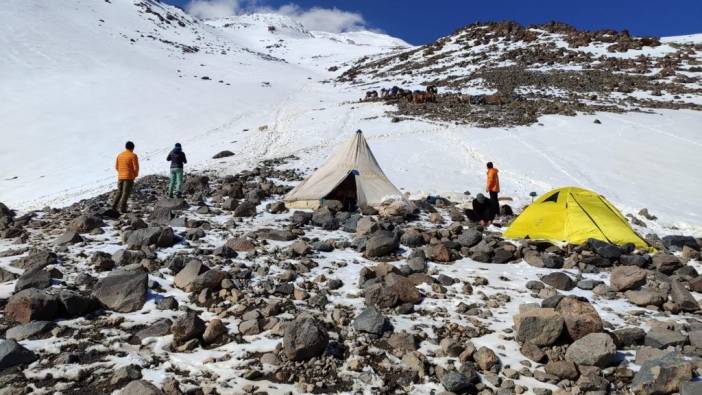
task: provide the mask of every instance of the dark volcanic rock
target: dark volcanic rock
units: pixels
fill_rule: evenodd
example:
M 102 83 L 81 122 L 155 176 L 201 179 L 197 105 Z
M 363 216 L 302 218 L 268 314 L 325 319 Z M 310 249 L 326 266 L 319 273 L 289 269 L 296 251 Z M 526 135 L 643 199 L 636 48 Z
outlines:
M 120 312 L 130 312 L 138 310 L 142 308 L 146 300 L 148 277 L 146 273 L 139 271 L 126 271 L 118 270 L 110 273 L 105 277 L 99 280 L 94 290 L 94 295 L 99 302 L 106 308 Z
M 181 344 L 189 340 L 201 337 L 206 328 L 204 321 L 198 317 L 197 312 L 189 311 L 174 321 L 170 329 L 174 336 L 174 341 L 179 344 Z
M 374 307 L 367 307 L 354 319 L 353 324 L 354 329 L 358 331 L 369 333 L 374 335 L 381 336 L 385 331 L 389 329 L 389 324 L 386 317 Z
M 381 230 L 374 233 L 367 241 L 366 246 L 365 256 L 370 257 L 380 257 L 392 254 L 399 248 L 399 237 L 394 233 L 389 231 Z
M 325 350 L 329 341 L 329 337 L 326 330 L 312 317 L 303 315 L 291 322 L 289 322 L 286 326 L 283 338 L 283 349 L 287 357 L 294 361 L 303 361 L 321 355 Z
M 0 340 L 0 371 L 14 366 L 31 363 L 39 358 L 32 352 L 16 342 L 15 340 Z

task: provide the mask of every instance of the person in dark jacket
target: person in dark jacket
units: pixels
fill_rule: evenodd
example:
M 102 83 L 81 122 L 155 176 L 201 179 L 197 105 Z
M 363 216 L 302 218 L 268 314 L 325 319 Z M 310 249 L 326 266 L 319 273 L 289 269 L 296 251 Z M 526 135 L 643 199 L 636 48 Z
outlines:
M 175 146 L 167 156 L 166 160 L 171 162 L 170 169 L 170 177 L 168 189 L 168 195 L 171 199 L 175 193 L 177 197 L 182 197 L 183 171 L 183 167 L 187 160 L 185 153 L 182 150 L 181 143 L 176 143 Z
M 485 197 L 484 195 L 479 193 L 476 197 L 472 202 L 472 210 L 467 210 L 467 215 L 470 220 L 474 222 L 479 222 L 483 226 L 487 226 L 494 218 L 493 214 L 490 200 Z

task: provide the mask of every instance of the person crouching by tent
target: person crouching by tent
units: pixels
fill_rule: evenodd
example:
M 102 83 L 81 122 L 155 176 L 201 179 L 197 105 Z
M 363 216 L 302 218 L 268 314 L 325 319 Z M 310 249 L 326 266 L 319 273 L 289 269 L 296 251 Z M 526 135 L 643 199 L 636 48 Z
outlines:
M 487 166 L 487 181 L 486 192 L 488 192 L 490 197 L 490 202 L 493 213 L 492 217 L 490 221 L 496 216 L 499 215 L 500 209 L 498 198 L 498 194 L 500 191 L 499 178 L 498 173 L 498 169 L 494 168 L 493 163 L 488 161 Z
M 167 157 L 166 160 L 171 162 L 170 167 L 170 176 L 168 190 L 168 197 L 173 199 L 175 193 L 178 198 L 182 197 L 183 172 L 184 173 L 183 167 L 187 161 L 186 154 L 182 151 L 182 147 L 180 143 L 176 143 L 174 148 L 170 152 Z
M 466 214 L 469 220 L 473 222 L 479 222 L 483 226 L 487 226 L 494 218 L 494 216 L 490 200 L 486 198 L 483 194 L 479 193 L 472 201 L 472 209 L 466 210 Z

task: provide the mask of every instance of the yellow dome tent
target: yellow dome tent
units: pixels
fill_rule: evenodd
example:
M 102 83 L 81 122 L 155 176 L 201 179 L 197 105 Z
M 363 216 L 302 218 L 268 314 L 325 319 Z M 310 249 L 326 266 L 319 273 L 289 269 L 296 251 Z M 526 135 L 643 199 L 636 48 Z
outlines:
M 523 211 L 504 233 L 505 238 L 518 239 L 523 238 L 580 244 L 591 238 L 619 245 L 632 242 L 637 248 L 644 249 L 650 248 L 649 244 L 633 230 L 624 216 L 608 201 L 602 196 L 590 190 L 574 187 L 563 187 L 551 191 L 541 196 Z

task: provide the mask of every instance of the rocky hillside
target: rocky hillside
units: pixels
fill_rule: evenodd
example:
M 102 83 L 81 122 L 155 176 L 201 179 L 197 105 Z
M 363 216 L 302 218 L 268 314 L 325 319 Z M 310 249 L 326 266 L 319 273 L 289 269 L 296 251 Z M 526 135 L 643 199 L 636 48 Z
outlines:
M 574 115 L 579 112 L 608 111 L 612 112 L 635 111 L 658 108 L 702 110 L 702 42 L 648 37 L 635 37 L 624 31 L 603 30 L 594 32 L 578 31 L 574 27 L 556 22 L 525 27 L 513 22 L 471 24 L 431 44 L 385 56 L 381 55 L 363 58 L 343 73 L 338 79 L 374 89 L 396 85 L 404 88 L 421 89 L 429 85 L 438 86 L 442 93 L 435 103 L 407 103 L 404 99 L 397 102 L 398 114 L 487 126 L 509 126 L 535 123 L 544 114 Z M 493 96 L 486 103 L 470 98 L 483 95 Z
M 129 214 L 119 216 L 109 208 L 109 193 L 60 209 L 46 209 L 19 215 L 0 203 L 0 339 L 0 386 L 3 394 L 47 393 L 95 394 L 116 392 L 123 395 L 345 393 L 546 394 L 699 394 L 701 383 L 692 381 L 702 371 L 702 345 L 700 240 L 691 237 L 646 235 L 659 250 L 655 254 L 593 241 L 577 246 L 558 246 L 543 242 L 503 240 L 499 227 L 484 228 L 470 221 L 468 208 L 441 197 L 388 204 L 377 210 L 343 211 L 339 202 L 329 201 L 315 212 L 287 211 L 279 199 L 301 178 L 295 170 L 283 170 L 286 160 L 273 160 L 232 176 L 192 175 L 185 185 L 186 199 L 163 199 L 166 179 L 150 175 L 138 181 Z M 656 223 L 652 214 L 644 211 L 634 218 L 639 224 Z M 513 219 L 511 208 L 503 205 L 500 224 Z

